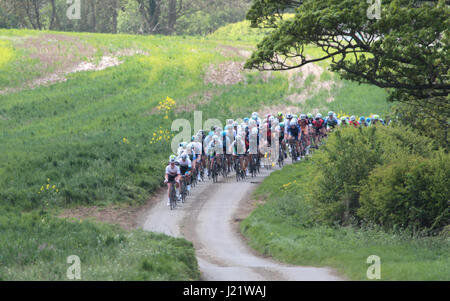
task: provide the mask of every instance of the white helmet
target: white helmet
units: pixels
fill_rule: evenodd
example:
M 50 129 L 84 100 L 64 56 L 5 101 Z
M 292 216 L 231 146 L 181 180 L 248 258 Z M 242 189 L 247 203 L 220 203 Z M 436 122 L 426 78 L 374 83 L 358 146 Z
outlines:
M 351 121 L 355 121 L 356 119 L 356 117 L 355 116 L 351 116 L 350 119 Z
M 330 117 L 334 116 L 334 112 L 332 111 L 331 110 L 328 114 L 329 117 L 330 115 Z
M 316 116 L 316 118 L 320 118 L 321 119 L 322 118 L 322 114 L 318 113 Z

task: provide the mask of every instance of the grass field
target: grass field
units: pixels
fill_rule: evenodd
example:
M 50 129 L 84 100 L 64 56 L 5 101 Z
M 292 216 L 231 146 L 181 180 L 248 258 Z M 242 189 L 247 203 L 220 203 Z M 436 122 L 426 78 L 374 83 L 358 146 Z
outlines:
M 220 68 L 221 64 L 245 61 L 239 51 L 249 51 L 257 38 L 239 41 L 229 37 L 241 34 L 224 28 L 221 32 L 206 38 L 116 35 L 46 32 L 18 30 L 0 30 L 0 202 L 6 213 L 2 217 L 2 237 L 10 242 L 0 247 L 1 279 L 60 279 L 66 256 L 80 243 L 80 249 L 75 249 L 92 268 L 83 279 L 194 279 L 198 276 L 191 246 L 186 242 L 134 231 L 129 233 L 109 226 L 84 222 L 80 225 L 52 218 L 62 208 L 71 208 L 83 205 L 106 205 L 114 203 L 143 204 L 163 183 L 163 169 L 170 154 L 170 144 L 175 132 L 171 132 L 172 119 L 183 118 L 193 121 L 193 110 L 203 111 L 203 121 L 209 118 L 227 119 L 247 116 L 259 106 L 275 110 L 287 104 L 302 110 L 319 110 L 325 113 L 328 109 L 356 114 L 387 113 L 386 93 L 381 89 L 335 79 L 326 71 L 319 77 L 308 80 L 316 85 L 314 92 L 301 102 L 288 102 L 291 93 L 301 93 L 308 86 L 290 88 L 289 75 L 275 72 L 269 79 L 254 71 L 244 73 L 240 82 L 228 85 L 211 83 L 206 80 L 209 69 Z M 65 74 L 68 67 L 89 61 L 97 64 L 106 56 L 114 56 L 124 64 L 99 71 L 89 71 Z M 56 74 L 68 80 L 48 85 L 35 84 Z M 340 88 L 325 92 L 320 91 L 321 81 L 334 81 Z M 103 236 L 111 244 L 99 259 L 97 250 L 105 250 L 105 242 L 96 243 L 94 237 Z M 55 250 L 34 254 L 43 243 L 54 245 Z M 165 249 L 155 257 L 146 251 L 149 245 Z M 172 262 L 164 263 L 167 254 L 188 254 Z M 120 273 L 105 263 L 117 257 L 117 269 L 123 268 L 126 272 Z M 165 109 L 158 109 L 168 96 L 176 102 Z M 126 265 L 127 251 L 136 254 L 133 265 Z M 17 261 L 16 249 L 23 249 L 23 261 Z M 41 225 L 39 211 L 49 215 Z M 107 239 L 116 235 L 127 238 L 119 241 Z M 143 261 L 163 263 L 154 267 Z M 123 55 L 131 51 L 136 51 L 136 55 Z M 326 101 L 331 94 L 333 102 Z M 179 252 L 176 245 L 182 246 Z
M 367 258 L 372 255 L 380 256 L 381 262 L 381 280 L 433 280 L 446 281 L 450 280 L 450 276 L 448 272 L 450 268 L 450 238 L 438 237 L 412 238 L 409 233 L 395 232 L 388 233 L 373 227 L 330 227 L 311 222 L 313 207 L 311 202 L 314 184 L 314 175 L 317 171 L 313 159 L 294 165 L 287 166 L 280 171 L 273 172 L 256 190 L 254 197 L 267 201 L 259 206 L 250 216 L 241 223 L 241 231 L 247 238 L 250 245 L 261 253 L 272 256 L 281 261 L 299 265 L 314 266 L 325 266 L 334 268 L 340 275 L 349 280 L 368 280 L 366 273 L 369 266 L 366 262 Z

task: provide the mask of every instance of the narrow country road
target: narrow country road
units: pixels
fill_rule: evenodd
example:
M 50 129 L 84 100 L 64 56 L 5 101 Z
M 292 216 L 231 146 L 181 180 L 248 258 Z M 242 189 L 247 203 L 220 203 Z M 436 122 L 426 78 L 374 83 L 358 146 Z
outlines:
M 239 230 L 239 220 L 246 216 L 245 208 L 250 208 L 250 195 L 263 178 L 269 175 L 271 171 L 263 170 L 255 179 L 248 178 L 241 182 L 236 182 L 233 172 L 227 179 L 220 178 L 219 183 L 213 184 L 211 180 L 201 183 L 193 189 L 185 204 L 171 212 L 167 206 L 167 193 L 162 193 L 156 196 L 154 206 L 147 212 L 143 226 L 144 230 L 163 233 L 177 237 L 183 237 L 193 242 L 203 280 L 214 281 L 309 281 L 316 280 L 323 281 L 343 280 L 334 274 L 332 270 L 326 268 L 302 267 L 287 265 L 259 255 L 246 244 Z

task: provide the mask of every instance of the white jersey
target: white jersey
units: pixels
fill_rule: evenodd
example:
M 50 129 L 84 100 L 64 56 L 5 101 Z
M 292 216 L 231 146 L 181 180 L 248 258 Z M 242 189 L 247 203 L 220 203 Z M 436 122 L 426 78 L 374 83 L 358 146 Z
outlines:
M 180 175 L 181 173 L 180 169 L 179 167 L 175 165 L 173 169 L 170 164 L 166 167 L 166 169 L 165 173 L 172 176 Z
M 218 154 L 222 154 L 223 152 L 223 148 L 222 144 L 219 138 L 219 142 L 211 141 L 208 145 L 206 153 L 209 155 L 213 155 L 214 153 Z
M 205 153 L 207 153 L 207 150 L 209 145 L 212 141 L 212 136 L 207 135 L 204 140 L 203 146 L 204 148 Z
M 189 155 L 195 155 L 193 154 L 200 155 L 201 155 L 202 151 L 202 147 L 201 143 L 197 142 L 191 142 L 188 146 L 189 152 L 190 150 Z
M 239 155 L 244 155 L 245 153 L 245 143 L 244 139 L 240 138 L 242 139 L 235 139 L 231 145 L 232 149 L 232 153 L 234 156 Z
M 258 131 L 257 127 L 255 127 L 251 129 L 249 135 L 249 154 L 256 154 L 258 153 L 257 144 Z
M 189 167 L 190 169 L 191 165 L 191 162 L 189 157 L 188 156 L 184 162 L 181 158 L 179 159 L 178 160 L 179 165 L 183 167 Z

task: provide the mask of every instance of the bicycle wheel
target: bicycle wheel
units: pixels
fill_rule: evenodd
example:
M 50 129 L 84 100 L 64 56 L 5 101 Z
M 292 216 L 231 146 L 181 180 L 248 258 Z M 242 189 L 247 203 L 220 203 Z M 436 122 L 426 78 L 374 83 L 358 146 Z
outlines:
M 170 210 L 174 210 L 176 206 L 176 193 L 175 186 L 174 188 L 175 183 L 172 183 L 170 193 Z

